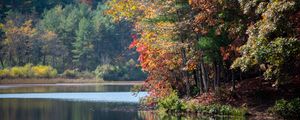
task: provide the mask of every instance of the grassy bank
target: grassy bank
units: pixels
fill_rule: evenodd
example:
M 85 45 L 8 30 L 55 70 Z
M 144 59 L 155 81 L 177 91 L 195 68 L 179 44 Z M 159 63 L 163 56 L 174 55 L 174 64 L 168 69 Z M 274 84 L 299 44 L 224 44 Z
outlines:
M 14 79 L 4 79 L 0 80 L 0 84 L 48 84 L 65 83 L 100 83 L 104 82 L 104 80 L 96 79 L 76 79 L 60 78 L 25 78 L 23 79 L 18 78 Z

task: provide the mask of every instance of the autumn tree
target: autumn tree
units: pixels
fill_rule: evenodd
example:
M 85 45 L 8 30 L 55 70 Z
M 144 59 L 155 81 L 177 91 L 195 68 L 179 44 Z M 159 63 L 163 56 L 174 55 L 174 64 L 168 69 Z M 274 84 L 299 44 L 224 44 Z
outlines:
M 8 61 L 10 65 L 23 65 L 26 63 L 31 61 L 34 56 L 31 56 L 33 51 L 32 50 L 34 46 L 34 42 L 36 35 L 36 29 L 32 26 L 32 22 L 34 22 L 30 19 L 27 19 L 26 16 L 20 16 L 20 14 L 11 12 L 10 10 L 10 12 L 6 19 L 7 19 L 6 23 L 4 25 L 3 29 L 5 33 L 5 39 L 2 44 L 4 45 L 5 56 L 8 58 L 7 63 Z M 15 17 L 18 16 L 20 17 Z
M 257 2 L 249 1 L 240 1 L 241 6 L 244 14 L 256 14 L 251 16 L 261 16 L 261 18 L 257 19 L 254 23 L 249 26 L 247 31 L 248 37 L 247 43 L 240 48 L 241 50 L 242 56 L 235 60 L 233 64 L 232 63 L 232 68 L 240 68 L 244 71 L 254 67 L 262 69 L 265 78 L 271 80 L 276 80 L 275 85 L 285 78 L 288 73 L 290 68 L 284 66 L 294 66 L 295 62 L 295 58 L 299 55 L 299 42 L 297 39 L 294 30 L 296 29 L 291 29 L 293 24 L 289 19 L 299 8 L 299 1 L 290 1 L 284 0 L 282 1 Z

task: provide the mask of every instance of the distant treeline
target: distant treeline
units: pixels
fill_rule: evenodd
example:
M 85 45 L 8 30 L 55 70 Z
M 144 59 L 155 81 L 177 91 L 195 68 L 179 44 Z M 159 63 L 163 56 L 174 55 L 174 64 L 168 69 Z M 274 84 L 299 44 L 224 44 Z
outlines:
M 58 70 L 58 73 L 62 73 L 66 70 L 85 71 L 94 71 L 98 66 L 100 67 L 105 64 L 109 64 L 113 66 L 126 66 L 126 64 L 129 60 L 133 60 L 135 64 L 138 54 L 128 49 L 131 39 L 132 29 L 132 23 L 124 21 L 116 23 L 112 22 L 112 18 L 104 13 L 107 8 L 101 1 L 78 0 L 44 1 L 31 0 L 20 2 L 16 4 L 10 1 L 6 1 L 0 2 L 1 12 L 0 31 L 0 69 L 16 66 L 23 66 L 28 63 L 32 63 L 34 65 L 48 65 Z M 139 71 L 125 71 L 125 74 L 131 72 L 144 74 L 137 65 L 132 66 Z

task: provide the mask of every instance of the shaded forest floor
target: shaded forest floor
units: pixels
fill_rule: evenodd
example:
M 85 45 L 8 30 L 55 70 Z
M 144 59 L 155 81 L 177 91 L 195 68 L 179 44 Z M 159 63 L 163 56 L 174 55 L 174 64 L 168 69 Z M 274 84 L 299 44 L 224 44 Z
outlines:
M 221 94 L 217 93 L 210 93 L 198 96 L 191 100 L 201 103 L 208 104 L 211 102 L 215 102 L 223 104 L 230 105 L 237 107 L 247 107 L 249 114 L 249 119 L 281 119 L 267 111 L 271 107 L 275 104 L 276 100 L 285 99 L 287 100 L 295 98 L 300 97 L 300 77 L 298 74 L 297 76 L 291 77 L 289 82 L 282 85 L 276 87 L 272 86 L 272 82 L 264 80 L 262 77 L 247 79 L 237 82 L 234 92 L 232 92 L 232 88 L 231 84 L 227 84 L 220 88 Z

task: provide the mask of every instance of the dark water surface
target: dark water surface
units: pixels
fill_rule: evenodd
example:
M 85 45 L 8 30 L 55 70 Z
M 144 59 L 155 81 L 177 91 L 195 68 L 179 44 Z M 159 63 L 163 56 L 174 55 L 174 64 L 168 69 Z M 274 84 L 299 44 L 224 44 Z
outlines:
M 146 92 L 142 92 L 137 95 L 134 95 L 130 92 L 129 92 L 132 85 L 96 85 L 88 84 L 90 85 L 70 84 L 58 85 L 48 84 L 50 85 L 42 84 L 38 85 L 0 85 L 0 120 L 109 120 L 135 120 L 142 119 L 138 114 L 138 102 L 140 98 L 146 95 Z
M 96 85 L 90 84 L 86 85 L 78 84 L 72 84 L 56 85 L 50 84 L 30 85 L 0 85 L 0 120 L 170 120 L 210 120 L 221 119 L 219 120 L 240 119 L 245 119 L 243 118 L 215 117 L 208 117 L 199 115 L 193 116 L 188 116 L 184 115 L 178 116 L 159 114 L 149 111 L 139 111 L 138 106 L 139 108 L 138 102 L 140 98 L 148 94 L 145 92 L 141 92 L 137 95 L 133 95 L 130 91 L 131 85 L 102 85 L 98 84 Z

